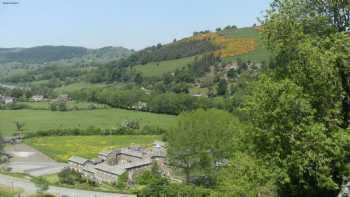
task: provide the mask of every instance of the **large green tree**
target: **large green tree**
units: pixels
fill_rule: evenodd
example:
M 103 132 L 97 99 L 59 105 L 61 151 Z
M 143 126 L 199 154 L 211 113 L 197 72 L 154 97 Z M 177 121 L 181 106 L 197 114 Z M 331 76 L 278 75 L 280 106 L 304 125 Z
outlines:
M 252 124 L 253 128 L 251 135 L 255 145 L 257 156 L 282 169 L 277 182 L 281 196 L 335 196 L 340 188 L 344 177 L 349 176 L 349 155 L 350 91 L 350 40 L 348 35 L 350 14 L 349 1 L 341 0 L 274 0 L 263 22 L 263 31 L 269 48 L 273 54 L 273 58 L 266 75 L 262 75 L 258 81 L 253 84 L 249 94 L 246 98 L 243 110 Z
M 253 125 L 253 129 L 250 136 L 254 142 L 257 156 L 274 166 L 280 168 L 278 183 L 281 196 L 334 196 L 338 191 L 342 182 L 342 177 L 350 175 L 348 169 L 349 156 L 350 136 L 347 131 L 341 128 L 334 129 L 330 132 L 324 123 L 317 121 L 317 110 L 314 109 L 310 101 L 310 96 L 304 93 L 303 89 L 289 79 L 275 81 L 267 76 L 263 75 L 252 87 L 250 95 L 246 97 L 245 107 L 242 109 L 250 120 Z
M 183 114 L 178 117 L 177 127 L 168 133 L 168 153 L 171 164 L 183 170 L 186 175 L 187 181 L 194 171 L 203 176 L 215 177 L 216 169 L 218 166 L 230 158 L 232 151 L 235 147 L 235 136 L 238 136 L 239 132 L 239 128 L 238 121 L 233 121 L 234 117 L 227 112 L 214 109 L 208 110 L 199 110 Z
M 304 89 L 304 92 L 311 96 L 311 104 L 318 112 L 316 118 L 326 123 L 327 127 L 331 129 L 335 126 L 339 126 L 345 129 L 349 126 L 350 120 L 350 43 L 349 35 L 345 31 L 349 30 L 350 12 L 350 1 L 344 0 L 276 0 L 272 3 L 272 7 L 268 12 L 264 22 L 264 34 L 268 44 L 275 57 L 272 65 L 277 79 L 289 78 Z

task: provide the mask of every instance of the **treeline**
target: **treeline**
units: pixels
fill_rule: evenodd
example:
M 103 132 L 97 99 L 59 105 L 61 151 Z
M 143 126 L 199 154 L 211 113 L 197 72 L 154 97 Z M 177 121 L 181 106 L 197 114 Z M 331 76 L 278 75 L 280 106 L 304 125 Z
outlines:
M 54 136 L 81 136 L 102 135 L 160 135 L 165 133 L 165 130 L 156 126 L 152 126 L 146 125 L 144 127 L 140 128 L 118 127 L 120 128 L 98 128 L 94 127 L 82 128 L 70 128 L 62 129 L 58 128 L 56 129 L 42 130 L 34 132 L 29 132 L 25 133 L 25 138 L 43 137 Z
M 209 52 L 216 50 L 218 47 L 208 41 L 202 40 L 204 41 L 198 40 L 186 40 L 176 41 L 170 44 L 164 45 L 158 44 L 157 46 L 153 46 L 140 51 L 132 55 L 127 59 L 130 65 L 145 64 L 151 62 L 156 62 L 160 61 L 176 59 L 192 56 Z
M 146 91 L 137 88 L 127 89 L 109 87 L 107 88 L 92 88 L 84 89 L 71 93 L 72 98 L 78 100 L 106 104 L 113 107 L 126 109 L 130 109 L 149 112 L 171 114 L 175 115 L 185 111 L 189 111 L 200 108 L 222 108 L 226 105 L 223 104 L 225 101 L 211 99 L 203 97 L 194 97 L 190 95 L 183 93 L 178 94 L 169 92 L 163 93 L 153 93 L 151 94 Z
M 83 73 L 82 69 L 79 67 L 70 67 L 66 66 L 50 65 L 52 66 L 47 66 L 40 68 L 32 70 L 29 70 L 25 72 L 21 73 L 17 73 L 4 78 L 4 81 L 11 83 L 22 83 L 35 81 L 52 80 L 58 80 L 63 82 L 67 82 L 71 79 L 76 79 L 80 77 Z
M 40 47 L 36 47 L 24 49 L 20 49 L 1 54 L 0 58 L 2 62 L 10 62 L 33 63 L 43 63 L 51 61 L 54 61 L 62 59 L 69 59 L 75 57 L 80 57 L 88 53 L 88 49 L 81 47 L 55 46 L 38 46 Z

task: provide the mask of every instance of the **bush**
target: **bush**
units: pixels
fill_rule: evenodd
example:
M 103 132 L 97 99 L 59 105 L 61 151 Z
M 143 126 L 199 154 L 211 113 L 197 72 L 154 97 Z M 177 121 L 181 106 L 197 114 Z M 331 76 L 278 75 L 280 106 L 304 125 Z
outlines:
M 62 100 L 57 100 L 50 103 L 50 110 L 53 111 L 66 111 L 68 110 L 66 101 Z
M 58 175 L 59 181 L 61 184 L 74 185 L 77 183 L 80 183 L 85 182 L 85 181 L 79 173 L 73 170 L 71 170 L 67 168 L 67 169 L 62 170 Z
M 43 130 L 35 132 L 26 133 L 25 138 L 41 137 L 54 136 L 79 136 L 100 135 L 157 135 L 165 133 L 165 130 L 161 129 L 157 127 L 149 126 L 145 126 L 142 130 L 138 129 L 125 128 L 125 127 L 110 129 L 103 129 L 94 127 L 90 127 L 86 129 L 79 128 L 75 128 L 59 129 L 61 128 L 47 130 Z
M 134 129 L 139 129 L 140 127 L 139 121 L 137 120 L 126 120 L 122 122 L 121 127 L 125 128 Z
M 129 176 L 128 172 L 123 173 L 120 177 L 119 175 L 119 177 L 116 184 L 116 187 L 121 190 L 126 188 L 128 184 L 128 176 Z

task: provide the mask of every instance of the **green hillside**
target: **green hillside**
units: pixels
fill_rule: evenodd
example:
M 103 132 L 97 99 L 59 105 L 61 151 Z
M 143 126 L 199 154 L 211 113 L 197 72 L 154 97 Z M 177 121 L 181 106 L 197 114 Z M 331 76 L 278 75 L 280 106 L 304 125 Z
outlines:
M 39 47 L 25 48 L 0 48 L 0 64 L 9 63 L 14 63 L 14 62 L 26 64 L 40 64 L 53 62 L 58 61 L 65 61 L 70 60 L 77 63 L 80 61 L 97 62 L 106 62 L 119 59 L 124 58 L 132 54 L 132 51 L 122 47 L 106 47 L 98 49 L 90 49 L 82 47 L 62 46 L 37 46 Z
M 220 33 L 227 37 L 246 38 L 252 38 L 256 39 L 257 45 L 256 50 L 252 52 L 245 54 L 227 58 L 226 61 L 229 61 L 236 60 L 239 58 L 243 61 L 250 61 L 257 62 L 268 61 L 270 56 L 270 54 L 264 45 L 264 43 L 259 32 L 254 28 L 240 28 L 242 29 L 230 30 L 224 30 Z
M 87 48 L 79 47 L 57 46 L 38 46 L 40 47 L 25 48 L 16 50 L 10 49 L 9 50 L 3 49 L 0 55 L 0 62 L 3 63 L 13 62 L 30 63 L 43 63 L 52 61 L 56 61 L 62 59 L 70 59 L 76 57 L 80 57 L 87 54 L 88 52 Z
M 146 77 L 155 77 L 163 75 L 163 74 L 171 72 L 181 68 L 192 62 L 194 59 L 193 55 L 192 57 L 187 57 L 173 60 L 169 60 L 158 62 L 152 62 L 145 65 L 138 65 L 133 68 L 137 69 L 135 70 L 140 72 Z
M 242 54 L 231 56 L 225 57 L 223 58 L 224 62 L 229 62 L 236 61 L 239 59 L 243 61 L 249 61 L 253 62 L 260 63 L 264 61 L 268 61 L 270 54 L 266 48 L 259 32 L 256 28 L 252 27 L 248 27 L 244 28 L 229 28 L 222 30 L 218 32 L 212 33 L 212 36 L 222 36 L 227 39 L 229 43 L 230 39 L 234 39 L 238 44 L 240 40 L 249 39 L 255 41 L 256 45 L 253 50 L 246 53 L 242 52 Z M 193 56 L 187 58 L 185 54 L 183 58 L 155 62 L 151 62 L 143 65 L 139 64 L 135 66 L 136 70 L 141 72 L 144 76 L 149 77 L 160 76 L 165 73 L 172 72 L 190 63 L 194 60 Z M 197 35 L 190 37 L 177 42 L 185 43 L 186 41 L 195 39 Z M 174 43 L 169 43 L 166 48 L 175 48 L 176 42 Z M 215 52 L 215 49 L 211 49 L 210 51 L 206 51 L 203 53 L 196 53 L 196 55 L 204 54 L 210 52 Z M 205 39 L 205 41 L 212 41 L 210 37 Z M 224 47 L 218 45 L 216 49 Z M 159 51 L 163 49 L 161 47 L 156 53 L 160 53 Z M 241 46 L 236 46 L 238 51 Z M 209 33 L 201 33 L 204 35 Z M 148 55 L 152 57 L 152 53 Z M 140 53 L 146 53 L 144 51 Z M 226 42 L 225 40 L 222 42 Z M 244 42 L 241 44 L 245 44 Z

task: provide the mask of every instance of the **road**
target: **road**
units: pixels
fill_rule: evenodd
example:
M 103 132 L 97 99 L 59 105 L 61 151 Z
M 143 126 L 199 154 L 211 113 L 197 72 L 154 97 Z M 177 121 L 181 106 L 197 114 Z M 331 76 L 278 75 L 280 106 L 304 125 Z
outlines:
M 53 194 L 61 196 L 63 195 L 73 197 L 137 197 L 134 195 L 121 194 L 111 193 L 97 192 L 89 191 L 74 189 L 63 188 L 61 187 L 50 186 L 49 190 L 46 192 Z M 12 177 L 0 174 L 0 185 L 2 185 L 13 188 L 17 188 L 21 189 L 26 193 L 31 194 L 36 192 L 37 190 L 34 184 L 28 180 L 19 178 Z

